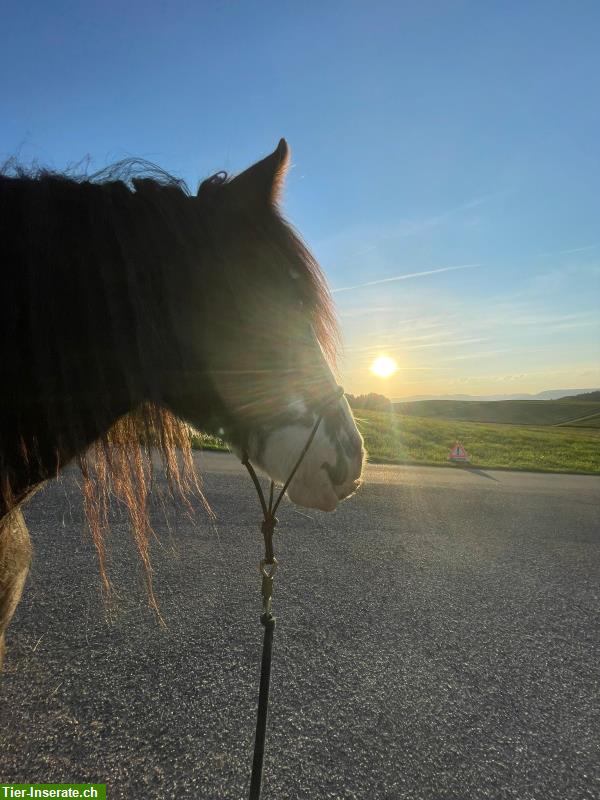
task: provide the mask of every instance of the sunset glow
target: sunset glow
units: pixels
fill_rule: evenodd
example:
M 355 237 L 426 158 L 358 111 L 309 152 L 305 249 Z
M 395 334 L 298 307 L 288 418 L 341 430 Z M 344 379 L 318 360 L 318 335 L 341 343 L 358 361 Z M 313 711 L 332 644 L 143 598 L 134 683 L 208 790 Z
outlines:
M 393 375 L 398 370 L 398 366 L 395 360 L 388 356 L 378 356 L 371 366 L 371 371 L 377 376 L 383 378 L 387 378 Z
M 321 345 L 334 332 L 322 281 L 329 287 L 340 333 L 336 379 L 353 396 L 381 393 L 393 401 L 461 396 L 501 400 L 560 390 L 575 394 L 600 389 L 600 229 L 598 224 L 600 187 L 600 118 L 595 101 L 600 63 L 600 3 L 540 3 L 288 3 L 248 3 L 210 3 L 144 4 L 142 36 L 122 36 L 110 3 L 52 3 L 10 3 L 3 7 L 0 74 L 20 73 L 3 84 L 0 159 L 7 174 L 36 165 L 56 172 L 89 168 L 89 177 L 128 155 L 132 161 L 105 173 L 117 177 L 154 177 L 152 160 L 193 190 L 207 177 L 225 169 L 231 178 L 271 152 L 284 135 L 293 155 L 285 180 L 283 164 L 274 195 L 325 274 L 311 277 L 312 263 L 300 263 L 273 241 L 272 258 L 267 247 L 273 228 L 259 230 L 254 207 L 241 226 L 255 226 L 253 249 L 277 282 L 263 296 L 247 265 L 250 254 L 227 242 L 208 266 L 225 287 L 230 270 L 240 266 L 240 290 L 262 302 L 264 318 L 304 303 L 321 298 L 309 314 Z M 259 341 L 266 367 L 289 334 L 272 325 L 274 343 Z M 128 3 L 120 14 L 127 29 L 138 23 L 140 3 Z M 221 213 L 206 221 L 206 236 L 216 236 Z M 248 308 L 235 283 L 232 298 L 245 315 Z M 290 332 L 306 314 L 291 313 Z M 206 125 L 206 109 L 218 109 Z

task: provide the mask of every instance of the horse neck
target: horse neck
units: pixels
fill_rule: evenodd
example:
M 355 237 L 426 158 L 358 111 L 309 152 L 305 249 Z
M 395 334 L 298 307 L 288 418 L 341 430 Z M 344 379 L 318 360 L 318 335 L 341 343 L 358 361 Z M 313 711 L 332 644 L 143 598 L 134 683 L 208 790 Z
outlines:
M 23 246 L 16 241 L 9 243 L 9 256 L 16 269 L 4 277 L 8 300 L 17 311 L 7 320 L 9 349 L 3 356 L 10 393 L 0 424 L 0 480 L 10 476 L 13 494 L 19 495 L 53 474 L 74 457 L 81 454 L 119 418 L 147 399 L 153 399 L 153 362 L 158 344 L 151 340 L 152 331 L 140 318 L 140 299 L 137 294 L 141 266 L 132 247 L 124 256 L 109 215 L 105 213 L 106 224 L 64 225 L 65 216 L 75 212 L 76 195 L 67 206 L 54 211 L 51 201 L 38 204 L 38 213 L 45 216 L 42 225 L 35 218 L 27 221 L 37 237 Z M 145 308 L 144 320 L 156 319 L 154 309 Z

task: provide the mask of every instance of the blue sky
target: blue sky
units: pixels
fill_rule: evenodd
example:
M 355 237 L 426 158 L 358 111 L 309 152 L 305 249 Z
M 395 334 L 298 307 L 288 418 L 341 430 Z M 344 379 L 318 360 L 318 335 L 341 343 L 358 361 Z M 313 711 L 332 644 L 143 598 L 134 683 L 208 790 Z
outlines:
M 284 199 L 285 209 L 323 265 L 338 305 L 346 344 L 341 376 L 349 392 L 379 391 L 393 397 L 452 393 L 493 394 L 600 386 L 600 47 L 600 3 L 565 2 L 237 2 L 19 3 L 2 1 L 0 159 L 12 155 L 61 168 L 89 155 L 95 168 L 128 155 L 146 157 L 194 184 L 219 169 L 240 170 L 271 150 L 283 134 L 294 152 Z M 384 381 L 369 373 L 370 362 L 381 352 L 395 357 L 401 369 Z

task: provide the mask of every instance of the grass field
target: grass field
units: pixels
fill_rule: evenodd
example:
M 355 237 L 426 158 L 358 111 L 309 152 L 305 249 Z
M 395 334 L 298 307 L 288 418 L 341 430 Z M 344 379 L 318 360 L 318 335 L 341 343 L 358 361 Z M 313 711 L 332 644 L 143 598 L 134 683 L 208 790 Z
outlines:
M 395 411 L 402 415 L 435 419 L 458 420 L 474 422 L 541 426 L 552 425 L 586 425 L 583 418 L 600 417 L 600 401 L 555 400 L 460 401 L 456 400 L 426 400 L 424 401 L 402 402 L 394 404 Z M 597 421 L 591 423 L 589 427 L 599 425 Z
M 569 421 L 568 423 L 564 423 L 563 426 L 575 427 L 596 428 L 600 428 L 600 413 L 588 416 L 587 415 L 576 420 Z
M 492 424 L 434 419 L 356 410 L 356 416 L 372 462 L 389 463 L 447 464 L 447 456 L 454 441 L 459 440 L 468 451 L 472 465 L 476 467 L 532 470 L 600 473 L 600 429 Z
M 472 467 L 501 468 L 558 472 L 583 472 L 600 474 L 600 428 L 576 428 L 490 424 L 413 417 L 396 414 L 357 410 L 355 414 L 369 454 L 369 460 L 375 463 L 407 463 L 437 465 L 448 465 L 447 456 L 455 441 L 460 440 L 470 454 Z M 199 434 L 193 438 L 193 447 L 208 449 L 228 449 L 219 439 Z
M 204 450 L 226 451 L 229 449 L 223 441 L 217 437 L 208 434 L 197 432 L 191 436 L 192 445 L 193 449 Z

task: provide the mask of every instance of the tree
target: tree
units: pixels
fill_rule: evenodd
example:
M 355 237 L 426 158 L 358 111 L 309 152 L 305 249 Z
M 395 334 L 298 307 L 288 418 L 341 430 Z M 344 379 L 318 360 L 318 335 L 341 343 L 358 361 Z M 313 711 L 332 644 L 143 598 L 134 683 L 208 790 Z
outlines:
M 390 411 L 392 408 L 392 404 L 389 398 L 377 393 L 371 393 L 355 396 L 351 394 L 346 394 L 346 397 L 351 407 L 357 409 L 362 409 L 378 411 Z

